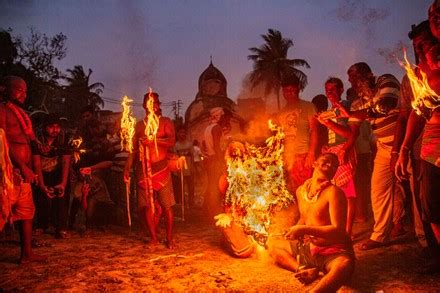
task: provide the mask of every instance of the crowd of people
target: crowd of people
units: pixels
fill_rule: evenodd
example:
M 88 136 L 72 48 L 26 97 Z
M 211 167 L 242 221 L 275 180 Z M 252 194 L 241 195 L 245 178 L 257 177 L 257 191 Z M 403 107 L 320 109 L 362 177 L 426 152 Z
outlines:
M 347 68 L 347 77 L 351 87 L 345 91 L 342 77 L 329 77 L 322 85 L 323 95 L 318 95 L 310 102 L 300 99 L 300 81 L 294 73 L 285 72 L 281 84 L 286 106 L 274 116 L 274 121 L 282 127 L 285 136 L 283 160 L 288 189 L 295 196 L 300 220 L 282 236 L 269 237 L 267 249 L 279 265 L 295 272 L 300 281 L 308 283 L 316 279 L 320 270 L 325 274 L 314 290 L 335 290 L 350 278 L 355 266 L 353 225 L 355 221 L 366 222 L 372 213 L 374 224 L 370 237 L 359 246 L 359 250 L 370 250 L 385 246 L 406 233 L 404 223 L 410 220 L 422 248 L 421 256 L 428 259 L 423 273 L 434 273 L 440 271 L 440 204 L 439 200 L 440 158 L 440 132 L 439 97 L 413 97 L 410 79 L 406 74 L 401 82 L 391 74 L 376 75 L 366 62 L 358 62 Z M 38 245 L 38 234 L 53 233 L 56 238 L 67 238 L 69 229 L 76 229 L 83 233 L 90 227 L 103 227 L 110 223 L 126 223 L 127 209 L 126 193 L 136 194 L 127 200 L 136 200 L 137 220 L 150 234 L 149 246 L 159 246 L 158 225 L 163 214 L 166 233 L 165 245 L 171 249 L 175 247 L 173 235 L 174 215 L 173 206 L 178 202 L 189 207 L 196 206 L 195 185 L 207 173 L 207 186 L 202 207 L 209 220 L 224 212 L 222 193 L 225 193 L 225 150 L 234 137 L 230 135 L 230 113 L 219 107 L 210 109 L 210 122 L 203 134 L 203 142 L 192 141 L 186 128 L 182 126 L 176 130 L 172 120 L 162 115 L 158 93 L 147 93 L 144 98 L 145 119 L 137 123 L 133 140 L 133 153 L 121 150 L 118 122 L 102 124 L 92 107 L 83 108 L 78 124 L 67 129 L 65 121 L 55 114 L 50 114 L 38 125 L 34 125 L 26 112 L 21 108 L 26 98 L 26 82 L 19 77 L 9 76 L 2 80 L 0 109 L 1 199 L 0 229 L 8 222 L 17 222 L 20 230 L 22 263 L 43 259 L 32 252 L 32 245 Z M 429 10 L 429 19 L 412 28 L 409 37 L 414 45 L 418 75 L 427 74 L 429 84 L 435 92 L 440 93 L 440 80 L 438 58 L 440 35 L 440 1 L 435 1 Z M 231 228 L 234 222 L 224 226 L 236 256 L 247 257 L 253 253 L 252 244 Z M 157 128 L 153 138 L 148 134 L 151 115 L 157 118 Z M 418 98 L 429 101 L 415 103 Z M 74 142 L 82 138 L 82 145 Z M 151 100 L 153 107 L 146 107 Z

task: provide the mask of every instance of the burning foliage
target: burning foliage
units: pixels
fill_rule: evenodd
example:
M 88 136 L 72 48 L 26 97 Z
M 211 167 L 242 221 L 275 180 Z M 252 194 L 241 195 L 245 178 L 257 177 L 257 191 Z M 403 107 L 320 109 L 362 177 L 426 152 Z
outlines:
M 269 129 L 275 133 L 266 140 L 266 146 L 258 146 L 236 142 L 231 143 L 226 154 L 228 167 L 228 179 L 229 186 L 226 192 L 225 204 L 237 224 L 241 225 L 246 233 L 253 236 L 260 243 L 264 243 L 269 235 L 271 222 L 271 217 L 276 210 L 285 207 L 294 200 L 293 196 L 288 191 L 284 177 L 283 170 L 283 162 L 282 157 L 284 149 L 283 141 L 284 139 L 284 134 L 281 128 L 269 120 Z
M 430 115 L 430 113 L 440 106 L 440 99 L 436 92 L 429 85 L 427 76 L 419 67 L 420 79 L 416 73 L 415 68 L 408 60 L 406 55 L 406 51 L 404 51 L 404 63 L 401 64 L 404 68 L 409 79 L 414 98 L 412 102 L 412 106 L 416 113 L 423 116 L 427 119 Z

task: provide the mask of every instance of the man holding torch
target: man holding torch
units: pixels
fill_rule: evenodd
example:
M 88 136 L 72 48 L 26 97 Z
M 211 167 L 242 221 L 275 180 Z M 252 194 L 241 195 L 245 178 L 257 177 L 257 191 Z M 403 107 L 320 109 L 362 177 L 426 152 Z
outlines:
M 124 171 L 124 181 L 129 182 L 129 172 L 133 165 L 135 169 L 135 177 L 137 184 L 138 206 L 138 210 L 141 220 L 144 220 L 151 235 L 150 246 L 155 246 L 159 244 L 157 236 L 157 227 L 160 211 L 155 208 L 155 201 L 154 194 L 157 194 L 157 199 L 165 216 L 166 224 L 166 244 L 168 248 L 172 249 L 174 245 L 172 234 L 173 220 L 173 214 L 172 207 L 175 203 L 170 171 L 168 167 L 167 155 L 169 149 L 173 147 L 175 143 L 175 132 L 173 122 L 168 118 L 161 115 L 160 103 L 158 93 L 150 92 L 144 96 L 143 106 L 146 112 L 146 117 L 141 121 L 136 124 L 133 140 L 133 151 L 129 156 Z

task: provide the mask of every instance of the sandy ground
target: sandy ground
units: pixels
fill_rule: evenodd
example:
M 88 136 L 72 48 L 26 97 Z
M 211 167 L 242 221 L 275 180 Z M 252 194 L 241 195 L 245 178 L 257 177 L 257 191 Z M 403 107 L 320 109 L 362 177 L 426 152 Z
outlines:
M 248 259 L 237 259 L 230 256 L 222 249 L 217 231 L 193 216 L 185 222 L 176 221 L 176 239 L 179 247 L 171 251 L 163 246 L 150 250 L 146 244 L 147 237 L 142 237 L 139 229 L 135 229 L 129 234 L 127 229 L 119 227 L 110 227 L 106 232 L 91 230 L 84 238 L 73 232 L 70 239 L 56 240 L 50 235 L 43 235 L 39 237 L 49 246 L 34 249 L 37 253 L 48 256 L 47 261 L 42 263 L 34 263 L 23 266 L 17 264 L 19 248 L 16 235 L 4 237 L 0 244 L 0 291 L 121 291 L 215 291 L 280 291 L 303 292 L 309 290 L 314 285 L 304 286 L 295 280 L 292 273 L 275 266 L 264 251 Z M 423 261 L 417 257 L 419 247 L 411 235 L 407 235 L 398 243 L 388 247 L 361 253 L 355 244 L 355 249 L 358 260 L 355 273 L 350 284 L 342 288 L 340 292 L 440 292 L 440 276 L 420 276 L 414 271 L 423 265 Z M 368 237 L 369 224 L 355 224 L 355 234 L 360 239 Z

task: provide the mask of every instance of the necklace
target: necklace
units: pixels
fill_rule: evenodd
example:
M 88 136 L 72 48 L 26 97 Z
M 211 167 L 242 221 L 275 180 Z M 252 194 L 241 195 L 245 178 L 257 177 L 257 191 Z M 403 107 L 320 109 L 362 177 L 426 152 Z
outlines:
M 303 195 L 304 200 L 309 203 L 313 203 L 317 201 L 320 193 L 324 189 L 330 185 L 332 183 L 329 181 L 325 181 L 321 183 L 318 184 L 318 186 L 314 192 L 310 192 L 311 186 L 312 181 L 311 178 L 305 181 L 301 189 L 302 197 Z

